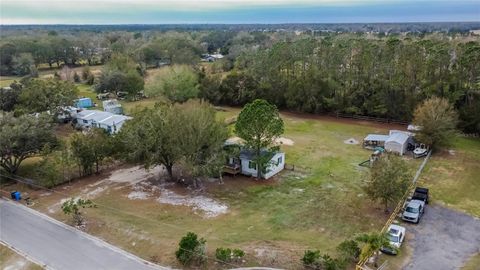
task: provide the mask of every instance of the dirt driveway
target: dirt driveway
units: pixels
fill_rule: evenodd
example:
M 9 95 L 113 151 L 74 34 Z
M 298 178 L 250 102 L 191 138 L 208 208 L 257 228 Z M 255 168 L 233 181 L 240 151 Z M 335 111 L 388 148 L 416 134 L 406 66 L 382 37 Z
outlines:
M 409 225 L 405 224 L 408 233 L 413 234 L 412 239 L 409 239 L 407 243 L 412 247 L 413 252 L 408 261 L 403 269 L 408 270 L 447 270 L 460 269 L 465 263 L 469 257 L 480 251 L 480 220 L 466 214 L 437 205 L 429 205 L 423 218 L 418 225 L 413 224 Z

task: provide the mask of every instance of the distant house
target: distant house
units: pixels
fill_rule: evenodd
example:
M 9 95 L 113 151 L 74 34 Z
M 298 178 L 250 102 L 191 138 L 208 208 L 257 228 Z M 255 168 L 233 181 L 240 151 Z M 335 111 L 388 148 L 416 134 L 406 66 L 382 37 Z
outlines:
M 121 104 L 115 99 L 110 99 L 112 100 L 107 100 L 102 102 L 103 108 L 105 112 L 109 112 L 115 114 L 123 114 L 123 109 Z
M 254 160 L 255 155 L 253 151 L 249 149 L 242 148 L 240 145 L 236 145 L 241 149 L 238 156 L 233 157 L 229 157 L 228 161 L 224 168 L 224 172 L 235 175 L 239 173 L 244 175 L 257 177 L 258 173 L 258 166 Z M 271 153 L 266 151 L 262 151 L 261 154 L 264 155 L 272 155 L 269 161 L 263 170 L 260 178 L 268 179 L 275 175 L 284 169 L 285 165 L 285 153 L 281 152 L 277 152 Z
M 118 132 L 124 123 L 128 120 L 133 118 L 128 116 L 120 115 L 102 111 L 94 110 L 82 110 L 75 115 L 73 125 L 74 123 L 76 128 L 86 129 L 94 127 L 105 129 L 108 133 L 113 134 Z
M 84 98 L 80 98 L 76 100 L 75 101 L 75 107 L 80 108 L 89 108 L 94 106 L 94 105 L 91 99 L 86 97 Z
M 217 53 L 218 54 L 203 54 L 202 57 L 202 61 L 205 62 L 213 62 L 220 59 L 222 59 L 225 57 L 221 54 Z

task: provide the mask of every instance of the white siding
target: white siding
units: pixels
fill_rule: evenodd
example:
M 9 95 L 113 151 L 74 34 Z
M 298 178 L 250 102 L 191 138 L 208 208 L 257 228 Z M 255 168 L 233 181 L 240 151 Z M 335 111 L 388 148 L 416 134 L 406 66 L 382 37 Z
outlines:
M 268 165 L 267 172 L 263 176 L 264 179 L 268 179 L 270 178 L 284 169 L 285 163 L 285 153 L 279 152 L 281 153 L 276 153 L 272 158 Z M 246 159 L 241 159 L 241 173 L 248 176 L 252 176 L 256 177 L 257 175 L 257 168 L 250 168 L 249 164 L 254 163 L 250 160 Z

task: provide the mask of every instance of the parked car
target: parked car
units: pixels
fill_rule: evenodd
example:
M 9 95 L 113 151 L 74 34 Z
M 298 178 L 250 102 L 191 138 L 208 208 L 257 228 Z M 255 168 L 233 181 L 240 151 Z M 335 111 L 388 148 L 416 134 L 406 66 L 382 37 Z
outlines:
M 429 191 L 427 188 L 417 187 L 416 188 L 412 197 L 412 200 L 419 200 L 425 202 L 425 204 L 428 204 L 429 202 Z
M 390 245 L 390 246 L 386 247 L 382 247 L 380 250 L 384 253 L 392 255 L 396 255 L 398 254 L 398 250 L 401 246 L 403 242 L 405 237 L 406 230 L 404 227 L 397 225 L 393 224 L 389 226 L 387 233 L 387 237 L 389 241 Z
M 420 200 L 410 200 L 407 204 L 404 211 L 402 215 L 402 219 L 405 221 L 412 222 L 418 224 L 423 214 L 424 210 L 425 202 Z

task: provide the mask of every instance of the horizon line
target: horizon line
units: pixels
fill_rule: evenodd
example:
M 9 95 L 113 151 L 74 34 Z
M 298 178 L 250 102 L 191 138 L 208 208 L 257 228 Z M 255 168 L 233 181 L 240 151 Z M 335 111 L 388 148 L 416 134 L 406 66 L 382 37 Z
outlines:
M 36 23 L 14 24 L 0 24 L 0 26 L 120 26 L 124 25 L 137 26 L 145 26 L 178 25 L 289 25 L 312 24 L 403 24 L 413 24 L 418 23 L 422 24 L 435 23 L 480 23 L 480 20 L 476 21 L 465 20 L 467 21 L 409 21 L 387 22 L 288 22 L 256 23 L 232 23 L 224 22 L 226 23 L 206 22 L 205 23 L 199 22 L 171 23 L 85 23 L 81 24 L 77 23 Z

